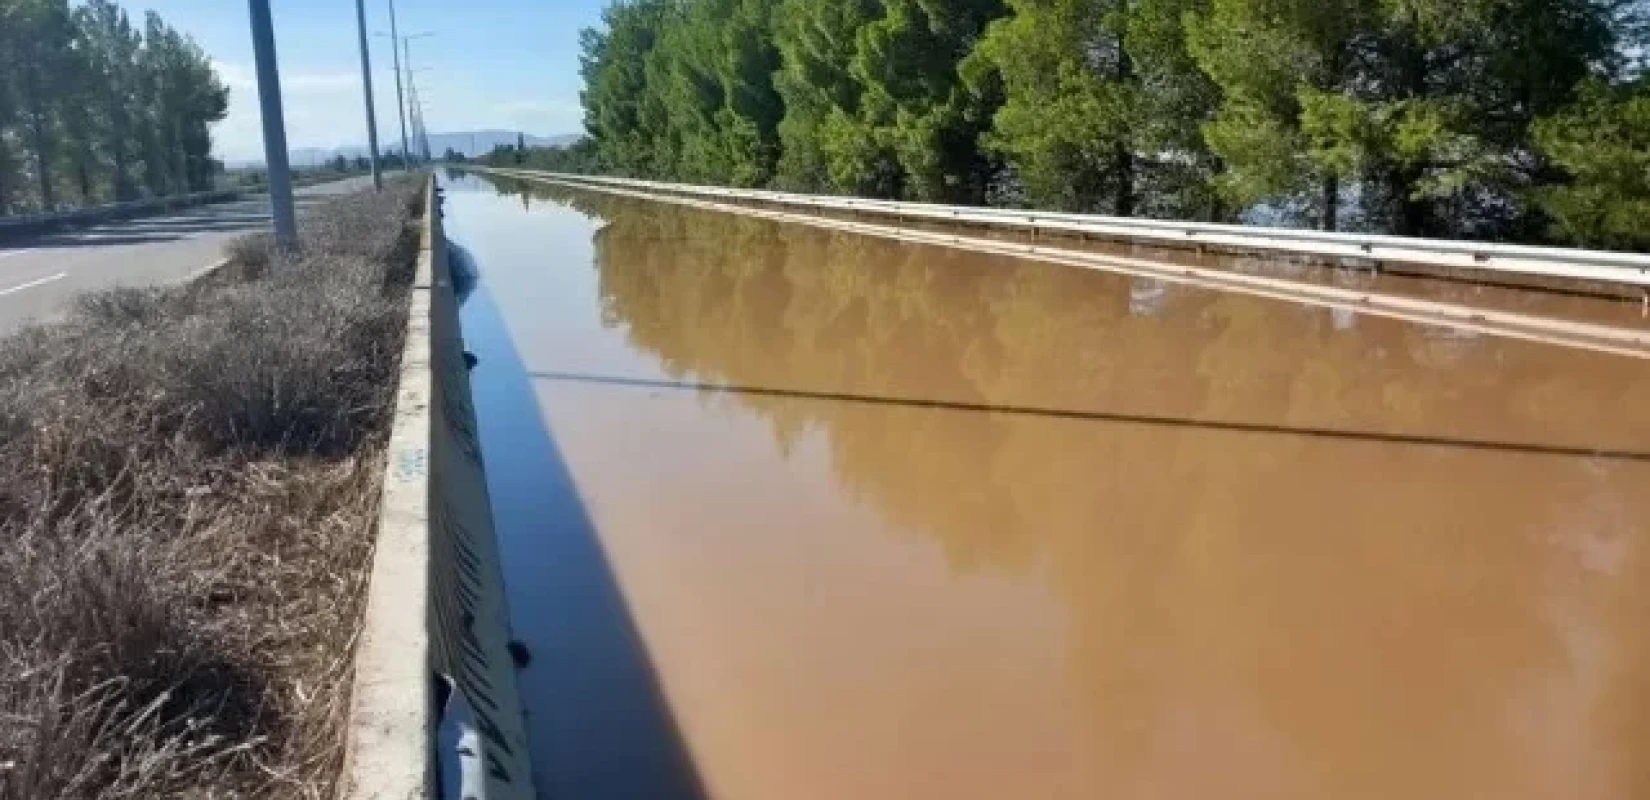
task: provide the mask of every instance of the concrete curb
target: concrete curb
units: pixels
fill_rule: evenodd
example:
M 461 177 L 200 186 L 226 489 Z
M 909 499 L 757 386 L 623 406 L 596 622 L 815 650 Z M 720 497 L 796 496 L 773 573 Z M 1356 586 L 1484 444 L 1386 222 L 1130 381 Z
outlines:
M 437 732 L 444 711 L 436 703 L 450 695 L 463 718 L 452 720 L 467 751 L 459 763 L 467 796 L 490 800 L 535 798 L 524 723 L 508 643 L 508 624 L 491 514 L 475 426 L 468 375 L 441 222 L 440 197 L 432 177 L 425 188 L 425 212 L 415 278 L 410 292 L 407 325 L 364 622 L 357 648 L 341 797 L 351 800 L 408 800 L 437 797 Z
M 428 458 L 432 393 L 431 286 L 435 242 L 440 232 L 432 185 L 426 192 L 426 208 L 414 281 L 411 287 L 399 385 L 381 497 L 381 505 L 362 633 L 356 650 L 342 798 L 395 800 L 434 797 L 435 788 L 434 756 L 436 720 L 431 672 L 429 617 L 429 517 Z
M 199 268 L 188 274 L 182 281 L 183 284 L 190 284 L 207 277 L 228 266 L 234 260 L 228 257 L 224 257 L 212 263 Z

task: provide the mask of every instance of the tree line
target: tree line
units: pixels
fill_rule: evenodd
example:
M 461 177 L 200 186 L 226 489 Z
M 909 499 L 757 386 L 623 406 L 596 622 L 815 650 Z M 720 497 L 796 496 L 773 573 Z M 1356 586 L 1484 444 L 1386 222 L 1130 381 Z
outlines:
M 229 94 L 215 74 L 207 56 L 195 42 L 149 11 L 139 27 L 111 0 L 90 0 L 72 7 L 67 0 L 0 0 L 0 214 L 14 213 L 208 189 L 221 166 L 211 158 L 210 124 L 225 117 Z
M 1647 10 L 1645 0 L 740 0 L 618 0 L 605 9 L 602 26 L 582 32 L 583 107 L 590 141 L 584 150 L 540 157 L 574 167 L 652 178 L 932 201 L 1022 205 L 1107 214 L 1288 223 L 1325 229 L 1650 248 L 1650 80 L 1646 78 Z

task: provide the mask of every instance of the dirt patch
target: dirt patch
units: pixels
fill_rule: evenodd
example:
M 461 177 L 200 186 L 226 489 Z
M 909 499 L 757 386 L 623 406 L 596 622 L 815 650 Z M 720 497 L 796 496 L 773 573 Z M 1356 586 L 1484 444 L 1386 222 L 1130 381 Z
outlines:
M 164 289 L 122 289 L 83 297 L 67 322 L 27 329 L 0 342 L 0 798 L 332 797 L 340 766 L 353 640 L 359 626 L 386 439 L 421 214 L 421 181 L 409 179 L 372 192 L 344 196 L 300 220 L 301 257 L 275 259 L 260 236 L 235 243 L 233 264 L 193 286 Z

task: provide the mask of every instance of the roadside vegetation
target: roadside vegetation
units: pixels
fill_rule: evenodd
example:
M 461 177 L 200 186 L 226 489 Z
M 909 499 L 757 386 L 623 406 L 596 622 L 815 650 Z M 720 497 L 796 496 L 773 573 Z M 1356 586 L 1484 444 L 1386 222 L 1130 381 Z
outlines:
M 292 167 L 289 171 L 292 185 L 296 188 L 334 181 L 344 178 L 371 174 L 371 160 L 365 156 L 359 156 L 352 159 L 341 155 L 312 165 Z M 267 170 L 261 165 L 253 167 L 228 168 L 217 176 L 217 187 L 228 189 L 234 188 L 245 189 L 261 188 L 267 186 Z M 398 153 L 383 153 L 379 160 L 381 170 L 387 172 L 404 170 L 408 167 Z
M 416 243 L 421 184 L 409 179 L 337 200 L 300 219 L 301 256 L 274 258 L 263 235 L 237 241 L 232 265 L 189 287 L 119 290 L 85 296 L 67 321 L 35 327 L 0 341 L 0 682 L 0 798 L 332 797 L 340 762 L 353 641 L 359 622 Z
M 1637 0 L 1350 0 L 1287 3 L 1249 0 L 619 0 L 583 38 L 584 111 L 589 142 L 550 152 L 501 147 L 488 163 L 608 172 L 639 177 L 919 200 L 1026 205 L 1086 212 L 1212 220 L 1247 219 L 1333 229 L 1650 249 L 1650 227 L 1641 223 L 1650 197 L 1650 82 L 1645 79 L 1650 9 Z

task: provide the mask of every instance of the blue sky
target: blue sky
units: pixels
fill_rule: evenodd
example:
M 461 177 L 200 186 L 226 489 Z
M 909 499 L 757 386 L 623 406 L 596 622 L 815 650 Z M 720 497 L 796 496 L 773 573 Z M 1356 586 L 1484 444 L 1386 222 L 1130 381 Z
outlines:
M 403 35 L 428 31 L 436 35 L 411 42 L 414 67 L 428 70 L 414 75 L 424 101 L 427 127 L 432 133 L 476 129 L 512 129 L 542 135 L 582 131 L 579 106 L 578 37 L 580 29 L 597 24 L 606 0 L 396 0 L 397 23 Z M 353 0 L 272 0 L 290 148 L 333 147 L 366 142 Z M 122 3 L 140 27 L 144 10 L 154 9 L 174 27 L 192 36 L 211 56 L 232 93 L 228 117 L 214 129 L 216 155 L 231 160 L 262 159 L 262 148 L 246 0 L 132 0 Z M 375 94 L 381 144 L 400 138 L 388 37 L 371 38 Z M 389 31 L 387 0 L 366 0 L 369 31 Z

